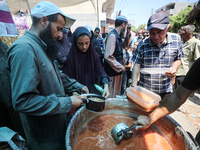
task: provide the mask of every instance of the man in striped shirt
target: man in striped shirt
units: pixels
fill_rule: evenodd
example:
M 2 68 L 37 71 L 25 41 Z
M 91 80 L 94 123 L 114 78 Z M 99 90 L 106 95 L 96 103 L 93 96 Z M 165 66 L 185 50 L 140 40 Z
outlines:
M 167 32 L 171 29 L 169 16 L 164 12 L 156 13 L 150 17 L 147 24 L 147 28 L 149 31 L 150 37 L 145 39 L 140 42 L 132 58 L 134 64 L 133 71 L 133 75 L 132 77 L 133 81 L 132 85 L 138 85 L 148 89 L 149 90 L 160 95 L 162 99 L 172 92 L 172 80 L 176 75 L 177 70 L 181 64 L 181 59 L 184 55 L 182 50 L 181 39 L 179 35 L 172 33 Z M 162 73 L 156 74 L 144 74 L 139 71 L 143 68 L 170 68 L 170 71 Z M 139 83 L 138 78 L 140 74 Z

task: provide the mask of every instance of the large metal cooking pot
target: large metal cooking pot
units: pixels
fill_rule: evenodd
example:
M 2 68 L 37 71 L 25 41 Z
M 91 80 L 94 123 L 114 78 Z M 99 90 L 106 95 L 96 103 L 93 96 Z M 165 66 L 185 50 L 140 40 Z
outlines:
M 148 113 L 143 111 L 136 106 L 132 103 L 126 100 L 121 100 L 113 98 L 107 100 L 105 106 L 105 108 L 103 112 L 95 113 L 89 111 L 84 107 L 83 107 L 78 110 L 70 121 L 68 127 L 66 131 L 66 138 L 65 136 L 66 142 L 66 149 L 69 150 L 73 150 L 80 132 L 81 132 L 82 128 L 82 126 L 90 121 L 95 118 L 102 115 L 109 114 L 122 114 L 137 118 L 138 116 L 139 115 L 144 114 L 142 115 L 147 115 Z M 155 122 L 154 126 L 155 125 L 166 135 L 165 139 L 169 142 L 170 146 L 175 150 L 185 150 L 181 147 L 186 147 L 187 150 L 197 150 L 196 146 L 194 143 L 185 131 L 181 128 L 179 124 L 174 121 L 171 117 L 167 116 L 162 118 Z

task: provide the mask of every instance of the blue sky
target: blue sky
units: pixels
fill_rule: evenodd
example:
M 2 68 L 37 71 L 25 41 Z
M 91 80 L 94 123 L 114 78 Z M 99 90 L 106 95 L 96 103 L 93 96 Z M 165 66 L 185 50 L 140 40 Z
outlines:
M 172 2 L 196 2 L 199 0 L 138 0 L 116 0 L 115 4 L 114 13 L 114 19 L 117 11 L 121 10 L 121 14 L 126 16 L 128 19 L 132 19 L 131 18 L 135 20 L 135 27 L 137 27 L 142 24 L 146 24 L 153 11 L 154 14 L 155 12 L 155 11 L 163 6 L 168 4 Z

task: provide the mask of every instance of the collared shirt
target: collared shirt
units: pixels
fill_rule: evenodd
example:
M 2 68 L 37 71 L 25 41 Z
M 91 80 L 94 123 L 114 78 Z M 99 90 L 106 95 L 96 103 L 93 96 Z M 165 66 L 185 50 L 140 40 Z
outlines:
M 143 68 L 170 68 L 176 60 L 180 60 L 184 55 L 182 50 L 181 37 L 176 34 L 171 33 L 167 33 L 167 37 L 166 40 L 160 47 L 153 43 L 150 37 L 141 41 L 138 46 L 132 58 L 133 63 L 140 64 L 142 69 Z M 167 78 L 165 74 L 144 74 L 140 73 L 140 80 L 138 84 L 143 87 L 144 87 L 156 93 L 165 93 L 172 92 L 172 83 L 171 85 L 172 80 L 171 78 Z
M 135 42 L 139 41 L 139 39 L 140 41 L 139 36 L 137 36 L 132 40 L 131 47 L 134 47 Z M 142 37 L 141 41 L 143 39 Z
M 185 43 L 183 45 L 183 51 L 185 55 L 186 56 L 181 59 L 181 65 L 178 70 L 176 75 L 179 76 L 185 76 L 193 64 L 200 56 L 200 40 L 199 40 L 194 37 L 192 38 Z

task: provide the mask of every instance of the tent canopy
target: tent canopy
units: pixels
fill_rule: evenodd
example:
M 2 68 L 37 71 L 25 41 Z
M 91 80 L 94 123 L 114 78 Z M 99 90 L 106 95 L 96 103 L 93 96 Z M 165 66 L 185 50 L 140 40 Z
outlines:
M 30 6 L 31 11 L 35 5 L 41 1 L 43 1 L 41 0 L 6 0 L 7 3 L 10 10 L 11 14 L 13 14 L 19 11 L 20 10 L 29 10 L 27 4 L 27 2 Z M 49 1 L 55 4 L 59 7 L 67 7 L 79 4 L 87 1 L 91 1 L 94 7 L 96 6 L 95 1 L 97 0 L 47 0 L 45 1 Z M 46 0 L 43 0 L 44 1 Z

